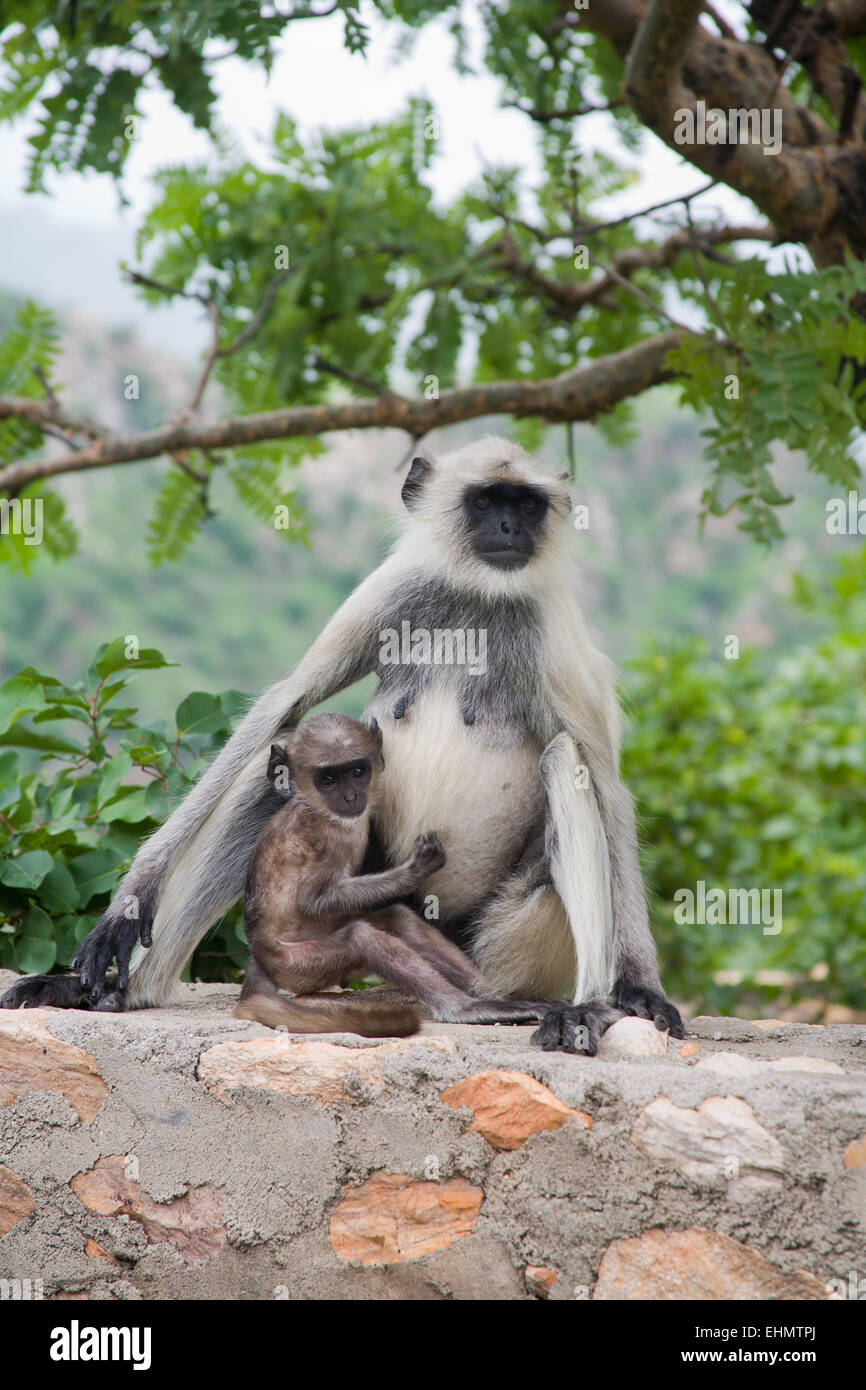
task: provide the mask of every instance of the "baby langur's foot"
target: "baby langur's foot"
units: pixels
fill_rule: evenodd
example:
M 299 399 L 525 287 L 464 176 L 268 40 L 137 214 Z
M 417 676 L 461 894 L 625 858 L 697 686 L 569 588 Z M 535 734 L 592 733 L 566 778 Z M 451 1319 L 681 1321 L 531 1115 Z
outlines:
M 539 1017 L 541 1011 L 537 1002 L 520 1000 L 483 998 L 476 1000 L 468 1000 L 464 1003 L 447 1004 L 433 1009 L 433 1014 L 436 1021 L 453 1023 L 474 1024 L 490 1024 L 497 1023 L 520 1024 L 535 1022 Z

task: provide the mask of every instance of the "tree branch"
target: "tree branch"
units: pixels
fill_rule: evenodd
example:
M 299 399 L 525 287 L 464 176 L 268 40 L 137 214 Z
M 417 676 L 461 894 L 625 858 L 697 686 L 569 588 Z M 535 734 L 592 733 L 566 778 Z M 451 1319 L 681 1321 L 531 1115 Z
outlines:
M 197 419 L 173 423 L 134 437 L 107 437 L 69 456 L 18 461 L 0 470 L 0 491 L 13 492 L 43 478 L 119 464 L 133 463 L 186 449 L 226 449 L 279 438 L 313 436 L 346 429 L 399 428 L 417 437 L 443 426 L 488 415 L 534 416 L 553 421 L 593 419 L 624 399 L 673 378 L 665 363 L 666 354 L 682 340 L 679 333 L 668 333 L 644 340 L 626 349 L 592 361 L 547 380 L 526 380 L 481 384 L 442 392 L 438 399 L 409 399 L 389 393 L 371 401 L 349 401 L 297 407 L 208 423 Z M 33 419 L 30 408 L 41 403 L 0 398 L 0 419 L 20 415 Z
M 681 229 L 674 233 L 658 246 L 626 248 L 616 253 L 603 273 L 586 283 L 555 279 L 521 258 L 513 240 L 505 233 L 494 245 L 500 252 L 499 265 L 509 273 L 523 280 L 541 295 L 573 314 L 603 298 L 615 285 L 621 285 L 640 268 L 661 269 L 670 266 L 678 254 L 690 247 L 691 237 L 689 230 Z M 699 242 L 709 246 L 743 240 L 757 240 L 775 242 L 780 239 L 774 228 L 767 226 L 726 226 L 718 228 L 695 229 Z
M 678 110 L 695 111 L 695 96 L 720 109 L 759 109 L 776 73 L 775 59 L 757 44 L 720 38 L 698 23 L 701 4 L 692 0 L 606 0 L 578 13 L 568 12 L 564 10 L 552 29 L 591 31 L 607 38 L 626 65 L 626 92 L 639 119 L 680 156 L 749 199 L 770 219 L 784 239 L 804 243 L 819 266 L 842 261 L 846 249 L 859 258 L 866 253 L 866 219 L 861 196 L 850 197 L 866 183 L 866 152 L 862 145 L 838 145 L 836 133 L 815 112 L 800 104 L 786 86 L 779 87 L 774 104 L 781 112 L 784 142 L 778 154 L 766 157 L 760 144 L 679 143 L 675 138 L 675 117 Z M 839 1 L 851 29 L 860 23 L 861 8 Z
M 64 409 L 54 400 L 40 400 L 28 397 L 0 398 L 0 419 L 18 418 L 27 420 L 40 427 L 49 424 L 73 434 L 79 434 L 94 440 L 102 440 L 108 437 L 109 431 L 88 418 L 73 415 Z

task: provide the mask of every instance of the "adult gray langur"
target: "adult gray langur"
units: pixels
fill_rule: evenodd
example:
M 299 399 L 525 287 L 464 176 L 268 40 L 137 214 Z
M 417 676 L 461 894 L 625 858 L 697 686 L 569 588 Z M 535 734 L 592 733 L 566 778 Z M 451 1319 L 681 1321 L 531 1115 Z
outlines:
M 555 477 L 514 443 L 490 436 L 440 459 L 415 458 L 401 490 L 407 513 L 403 534 L 386 561 L 349 596 L 293 672 L 258 699 L 194 789 L 139 851 L 109 908 L 83 943 L 74 963 L 78 975 L 21 979 L 3 998 L 4 1007 L 44 1004 L 117 1010 L 166 1004 L 181 970 L 210 925 L 241 895 L 250 851 L 265 822 L 280 806 L 267 777 L 269 754 L 312 708 L 373 671 L 379 679 L 366 713 L 381 726 L 385 762 L 375 828 L 384 866 L 406 861 L 419 834 L 437 831 L 447 859 L 420 887 L 424 914 L 472 957 L 493 993 L 568 1000 L 545 1011 L 535 1038 L 543 1048 L 594 1051 L 605 1028 L 624 1012 L 654 1019 L 658 1027 L 683 1037 L 681 1017 L 662 991 L 647 913 L 631 799 L 619 777 L 620 718 L 611 664 L 590 641 L 577 596 L 571 504 L 563 477 Z

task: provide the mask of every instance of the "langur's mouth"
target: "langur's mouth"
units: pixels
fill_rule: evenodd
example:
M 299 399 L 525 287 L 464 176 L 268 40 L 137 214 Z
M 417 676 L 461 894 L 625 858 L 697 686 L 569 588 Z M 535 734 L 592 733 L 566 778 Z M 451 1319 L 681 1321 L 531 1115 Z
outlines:
M 511 549 L 502 549 L 482 552 L 480 557 L 484 562 L 501 569 L 521 569 L 530 561 L 531 554 L 526 551 Z

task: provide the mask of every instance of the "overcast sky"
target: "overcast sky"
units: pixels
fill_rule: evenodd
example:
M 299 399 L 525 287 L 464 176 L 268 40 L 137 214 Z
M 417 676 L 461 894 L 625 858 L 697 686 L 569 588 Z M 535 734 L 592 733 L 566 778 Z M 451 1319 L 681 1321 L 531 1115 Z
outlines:
M 253 158 L 261 160 L 276 112 L 291 112 L 304 132 L 323 125 L 334 128 L 386 119 L 402 111 L 410 95 L 431 98 L 440 117 L 440 148 L 430 176 L 437 198 L 448 200 L 477 176 L 484 163 L 522 163 L 531 178 L 539 172 L 534 131 L 526 117 L 498 106 L 499 84 L 475 61 L 478 76 L 460 77 L 453 68 L 453 43 L 444 20 L 427 24 L 419 34 L 412 56 L 394 61 L 394 30 L 374 17 L 367 57 L 353 56 L 344 49 L 342 19 L 336 17 L 288 26 L 268 83 L 258 67 L 230 59 L 215 66 L 219 116 Z M 152 173 L 164 165 L 208 158 L 212 146 L 160 89 L 151 89 L 141 98 L 142 132 L 126 165 L 123 186 L 132 206 L 121 209 L 111 178 L 97 175 L 49 174 L 46 194 L 23 194 L 30 119 L 0 130 L 0 259 L 3 283 L 56 304 L 77 304 L 116 322 L 136 322 L 153 342 L 190 349 L 199 338 L 196 310 L 187 304 L 164 310 L 145 310 L 117 270 L 117 260 L 133 256 L 133 233 L 152 199 Z M 705 177 L 648 134 L 638 164 L 646 177 L 609 205 L 614 212 L 630 210 L 701 185 Z M 583 147 L 615 150 L 608 117 L 585 117 L 580 126 Z M 700 207 L 721 209 L 734 217 L 754 217 L 754 209 L 728 190 L 713 190 Z M 477 27 L 471 38 L 475 57 L 481 53 L 481 35 Z

